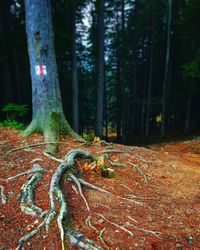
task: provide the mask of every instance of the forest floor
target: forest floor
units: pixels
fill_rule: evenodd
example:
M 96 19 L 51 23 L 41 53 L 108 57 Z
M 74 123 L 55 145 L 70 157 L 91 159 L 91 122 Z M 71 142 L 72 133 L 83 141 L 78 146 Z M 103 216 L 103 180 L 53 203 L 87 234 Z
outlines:
M 104 143 L 85 144 L 68 138 L 62 138 L 57 157 L 61 158 L 65 156 L 69 150 L 79 148 L 90 151 L 95 156 L 107 155 L 106 165 L 113 169 L 113 178 L 102 177 L 100 170 L 87 160 L 77 159 L 77 169 L 74 173 L 78 174 L 83 179 L 109 192 L 106 193 L 84 188 L 83 192 L 91 210 L 89 212 L 85 204 L 72 182 L 68 180 L 62 181 L 62 187 L 68 206 L 70 217 L 70 223 L 68 220 L 68 226 L 82 233 L 104 249 L 167 249 L 200 249 L 200 141 L 196 140 L 186 141 L 167 144 L 152 145 L 151 148 L 128 146 L 117 144 L 108 145 Z M 22 213 L 18 197 L 22 185 L 27 181 L 28 175 L 23 175 L 7 182 L 5 179 L 28 170 L 36 163 L 49 172 L 43 174 L 43 179 L 37 186 L 35 197 L 35 204 L 44 210 L 49 208 L 49 185 L 52 174 L 60 163 L 46 157 L 43 153 L 45 148 L 42 136 L 36 134 L 26 138 L 21 138 L 17 130 L 6 128 L 0 128 L 0 184 L 4 189 L 7 200 L 4 205 L 0 199 L 0 250 L 16 249 L 19 239 L 41 223 L 38 216 L 33 216 Z M 60 236 L 56 221 L 51 224 L 48 236 L 44 230 L 27 241 L 24 245 L 24 249 L 45 250 L 61 249 Z M 9 153 L 12 149 L 19 149 Z M 66 249 L 77 249 L 72 247 Z

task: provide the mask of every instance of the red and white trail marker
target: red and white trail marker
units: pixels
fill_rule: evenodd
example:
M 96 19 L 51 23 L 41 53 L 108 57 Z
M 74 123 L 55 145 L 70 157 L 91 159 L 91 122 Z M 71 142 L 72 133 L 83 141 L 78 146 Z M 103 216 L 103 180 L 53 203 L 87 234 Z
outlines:
M 35 68 L 35 74 L 39 76 L 47 75 L 47 72 L 46 65 L 36 65 Z

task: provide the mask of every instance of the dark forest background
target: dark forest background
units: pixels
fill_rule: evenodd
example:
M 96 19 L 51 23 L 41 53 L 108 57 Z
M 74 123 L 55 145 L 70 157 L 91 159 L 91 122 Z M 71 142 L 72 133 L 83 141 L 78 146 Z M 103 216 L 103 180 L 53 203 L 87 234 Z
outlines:
M 96 134 L 102 136 L 97 125 L 98 117 L 100 118 L 100 127 L 104 138 L 112 137 L 118 141 L 129 143 L 146 142 L 152 138 L 160 138 L 181 136 L 185 134 L 199 133 L 200 122 L 200 0 L 96 0 L 51 0 L 57 61 L 64 110 L 68 120 L 80 134 L 97 129 Z M 31 81 L 25 28 L 24 9 L 23 0 L 0 0 L 0 110 L 8 103 L 27 104 L 30 111 L 21 119 L 22 122 L 27 123 L 31 120 Z M 6 120 L 6 112 L 1 112 L 0 119 Z M 96 111 L 102 106 L 103 117 L 101 122 L 101 112 Z M 105 62 L 102 65 L 102 54 Z M 78 100 L 74 97 L 78 95 Z

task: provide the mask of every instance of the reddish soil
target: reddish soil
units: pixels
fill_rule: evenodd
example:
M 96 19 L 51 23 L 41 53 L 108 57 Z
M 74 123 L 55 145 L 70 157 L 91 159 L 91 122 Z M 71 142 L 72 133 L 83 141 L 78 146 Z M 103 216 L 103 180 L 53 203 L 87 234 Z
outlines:
M 89 213 L 80 195 L 76 193 L 71 181 L 63 181 L 63 190 L 65 194 L 71 219 L 71 226 L 82 233 L 88 238 L 94 241 L 104 249 L 181 249 L 200 249 L 200 145 L 200 141 L 188 141 L 184 142 L 164 145 L 154 145 L 150 149 L 139 147 L 130 147 L 113 143 L 112 148 L 123 151 L 108 153 L 109 159 L 118 163 L 124 163 L 121 167 L 111 166 L 114 170 L 115 174 L 113 178 L 104 178 L 96 169 L 86 168 L 86 160 L 77 159 L 77 167 L 83 179 L 112 193 L 111 195 L 84 188 L 83 191 L 92 211 Z M 16 249 L 19 239 L 35 227 L 42 221 L 35 216 L 27 215 L 21 212 L 18 196 L 21 188 L 27 179 L 27 174 L 7 183 L 3 180 L 32 168 L 34 159 L 40 158 L 39 164 L 50 172 L 44 174 L 43 179 L 37 186 L 35 198 L 35 204 L 45 210 L 49 208 L 49 201 L 48 192 L 52 173 L 60 164 L 43 155 L 45 147 L 41 145 L 26 148 L 24 146 L 42 143 L 44 139 L 39 135 L 33 135 L 27 138 L 21 138 L 17 130 L 0 128 L 0 185 L 4 185 L 7 202 L 4 206 L 0 199 L 0 249 Z M 60 234 L 55 220 L 51 226 L 48 234 L 43 230 L 32 238 L 24 245 L 24 249 L 45 250 L 61 249 Z M 89 146 L 72 140 L 68 138 L 62 138 L 58 158 L 64 157 L 69 150 L 79 148 L 91 151 L 93 155 L 100 156 L 108 149 L 108 145 L 95 143 Z M 93 228 L 86 226 L 86 220 L 90 214 Z M 12 152 L 8 156 L 7 151 L 21 147 L 25 148 Z M 105 230 L 101 238 L 97 236 L 103 228 Z M 143 206 L 135 203 L 130 199 L 134 197 L 134 201 L 143 203 Z M 110 166 L 111 162 L 107 161 L 106 165 Z M 145 176 L 149 177 L 146 184 Z

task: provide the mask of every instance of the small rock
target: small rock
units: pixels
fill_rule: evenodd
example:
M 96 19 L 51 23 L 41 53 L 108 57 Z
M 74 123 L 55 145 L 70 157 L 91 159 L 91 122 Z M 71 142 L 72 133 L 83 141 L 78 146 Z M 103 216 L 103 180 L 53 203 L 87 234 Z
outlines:
M 193 237 L 191 236 L 187 237 L 186 239 L 189 244 L 193 244 Z
M 101 219 L 97 221 L 99 222 L 97 223 L 101 224 L 105 221 L 102 219 Z
M 181 244 L 177 243 L 176 245 L 176 249 L 177 248 L 181 250 L 184 250 L 184 246 Z

